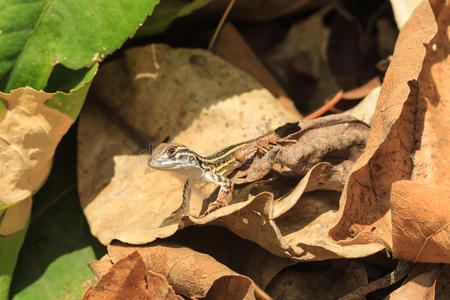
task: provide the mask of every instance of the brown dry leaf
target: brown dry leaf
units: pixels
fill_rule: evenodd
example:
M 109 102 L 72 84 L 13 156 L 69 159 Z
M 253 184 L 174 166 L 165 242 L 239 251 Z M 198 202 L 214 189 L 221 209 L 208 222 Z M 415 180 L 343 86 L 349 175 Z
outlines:
M 372 91 L 377 88 L 381 86 L 381 83 L 378 77 L 374 77 L 366 83 L 358 87 L 343 93 L 342 98 L 346 100 L 353 100 L 360 99 L 365 97 Z
M 183 226 L 198 225 L 218 225 L 226 228 L 243 238 L 253 241 L 273 254 L 301 261 L 320 260 L 343 257 L 363 257 L 374 253 L 383 248 L 377 244 L 348 247 L 339 246 L 327 237 L 328 230 L 336 223 L 339 193 L 332 191 L 320 191 L 322 184 L 339 172 L 328 163 L 321 163 L 313 167 L 291 191 L 275 200 L 273 193 L 263 192 L 246 201 L 237 203 L 217 210 L 202 218 L 183 217 L 182 222 Z M 288 188 L 284 183 L 284 189 Z
M 384 299 L 387 300 L 405 300 L 412 299 L 431 300 L 435 300 L 435 289 L 436 281 L 439 275 L 440 268 L 435 265 L 417 265 L 411 272 L 408 276 L 407 282 L 393 292 Z
M 288 98 L 287 94 L 262 63 L 250 47 L 237 29 L 230 23 L 225 23 L 225 24 L 218 37 L 213 49 L 214 53 L 233 65 L 248 73 L 252 76 L 275 96 L 285 108 L 300 118 L 302 117 L 296 108 L 292 100 Z
M 115 262 L 105 274 L 101 276 L 100 280 L 94 286 L 90 286 L 85 292 L 82 298 L 84 300 L 91 300 L 100 299 L 104 300 L 111 299 L 153 299 L 157 300 L 162 299 L 184 299 L 175 293 L 164 277 L 158 274 L 146 269 L 144 262 L 138 251 L 133 251 Z
M 104 276 L 110 270 L 113 265 L 113 264 L 108 255 L 106 254 L 99 260 L 88 263 L 89 268 L 90 268 L 97 278 L 98 279 Z
M 273 279 L 266 291 L 276 299 L 301 299 L 308 300 L 319 299 L 328 300 L 336 299 L 341 296 L 362 286 L 368 285 L 367 273 L 363 265 L 353 262 L 347 263 L 342 261 L 343 267 L 338 269 L 332 266 L 328 269 L 307 272 L 292 268 L 283 271 Z
M 6 103 L 6 111 L 0 120 L 0 168 L 1 172 L 0 181 L 0 206 L 7 206 L 12 205 L 31 196 L 43 183 L 47 177 L 50 170 L 51 162 L 54 152 L 59 141 L 74 121 L 68 116 L 55 109 L 48 107 L 46 103 L 52 100 L 55 94 L 35 90 L 29 87 L 15 89 L 8 94 L 0 92 L 0 99 Z
M 284 132 L 281 136 L 300 140 L 293 148 L 284 147 L 279 153 L 281 162 L 304 174 L 313 167 L 298 185 L 298 174 L 289 185 L 283 183 L 284 178 L 271 178 L 237 188 L 232 204 L 203 218 L 185 217 L 179 221 L 167 222 L 166 218 L 181 204 L 183 180 L 172 173 L 152 170 L 147 165 L 147 155 L 138 155 L 147 135 L 149 140 L 159 144 L 168 134 L 174 141 L 184 143 L 201 154 L 208 154 L 228 145 L 253 138 L 295 118 L 251 78 L 208 53 L 200 50 L 171 49 L 165 46 L 151 46 L 128 50 L 124 60 L 107 63 L 100 72 L 99 81 L 94 84 L 93 95 L 80 116 L 78 173 L 80 198 L 92 232 L 102 243 L 107 244 L 113 239 L 132 244 L 144 244 L 159 238 L 168 237 L 184 226 L 210 224 L 225 227 L 237 234 L 258 244 L 275 255 L 302 260 L 317 260 L 340 257 L 358 257 L 372 254 L 380 249 L 380 245 L 374 245 L 346 248 L 332 243 L 326 234 L 331 225 L 336 223 L 337 192 L 320 192 L 308 194 L 304 200 L 298 200 L 306 192 L 320 189 L 340 191 L 352 162 L 358 156 L 367 135 L 367 125 L 349 116 L 333 116 L 317 120 L 297 122 L 279 130 Z M 191 216 L 198 215 L 208 205 L 204 199 L 213 200 L 216 186 L 204 185 L 194 189 L 191 201 Z M 335 163 L 335 167 L 325 164 L 313 165 L 323 159 Z M 291 155 L 310 156 L 296 161 Z M 234 96 L 233 90 L 239 90 L 240 96 Z
M 360 103 L 351 109 L 344 112 L 344 114 L 350 115 L 370 125 L 374 114 L 375 113 L 381 89 L 381 87 L 377 87 L 370 92 Z
M 392 186 L 391 198 L 393 251 L 394 255 L 412 261 L 442 262 L 446 263 L 450 263 L 450 208 L 449 204 L 450 194 L 450 186 L 440 186 L 405 180 L 396 182 Z
M 92 232 L 105 245 L 114 239 L 133 244 L 141 244 L 172 235 L 178 228 L 178 224 L 160 225 L 181 203 L 184 179 L 171 173 L 152 170 L 147 165 L 147 150 L 149 142 L 158 144 L 168 137 L 188 146 L 202 154 L 212 153 L 231 144 L 251 139 L 268 132 L 288 121 L 297 121 L 296 117 L 289 112 L 251 77 L 204 50 L 175 49 L 162 45 L 152 45 L 126 50 L 124 59 L 105 64 L 99 72 L 98 81 L 93 84 L 93 94 L 80 116 L 78 158 L 78 188 L 81 202 Z M 191 214 L 198 215 L 206 198 L 214 191 L 216 185 L 204 185 L 193 190 L 191 202 Z
M 450 155 L 450 141 L 449 137 L 450 123 L 448 116 L 450 112 L 450 85 L 449 31 L 450 15 L 449 1 L 425 1 L 417 9 L 400 33 L 391 63 L 384 81 L 366 149 L 354 166 L 340 201 L 340 220 L 330 233 L 331 237 L 342 245 L 376 243 L 380 243 L 391 249 L 402 246 L 393 244 L 391 230 L 393 221 L 396 222 L 400 219 L 391 220 L 391 207 L 396 206 L 396 216 L 406 216 L 407 206 L 391 203 L 391 188 L 394 183 L 401 180 L 413 180 L 410 186 L 425 184 L 444 187 L 449 185 Z M 418 231 L 431 234 L 426 222 L 414 228 L 401 228 L 405 237 L 411 241 Z M 440 244 L 437 248 L 445 250 L 448 246 L 448 239 L 441 239 L 437 236 Z M 420 261 L 436 261 L 434 256 L 427 257 L 421 254 Z M 422 238 L 419 245 L 408 245 L 414 249 L 420 248 L 423 244 Z M 439 215 L 438 210 L 428 215 Z M 441 261 L 448 261 L 448 258 L 441 257 Z M 412 208 L 412 210 L 420 209 L 421 206 Z M 437 223 L 443 224 L 440 219 Z M 431 245 L 437 240 L 433 239 Z
M 224 265 L 221 264 L 212 257 L 172 243 L 160 242 L 145 246 L 133 246 L 116 243 L 108 246 L 108 253 L 113 262 L 116 262 L 136 251 L 142 256 L 146 267 L 154 272 L 163 275 L 176 292 L 190 298 L 229 299 L 255 299 L 255 293 L 262 293 L 250 278 L 234 272 Z
M 246 164 L 246 169 L 242 168 L 236 172 L 231 179 L 236 184 L 240 184 L 249 182 L 253 182 L 262 178 L 270 172 L 274 163 L 278 163 L 289 168 L 293 171 L 300 175 L 304 175 L 314 166 L 320 162 L 328 162 L 333 164 L 336 168 L 340 170 L 341 176 L 334 178 L 335 180 L 327 180 L 322 182 L 322 190 L 334 190 L 341 191 L 344 184 L 350 171 L 351 166 L 363 150 L 369 131 L 369 127 L 362 122 L 350 116 L 344 115 L 332 115 L 312 120 L 302 120 L 296 123 L 289 123 L 276 129 L 275 132 L 277 138 L 295 141 L 295 143 L 286 143 L 273 149 L 263 156 L 256 156 L 250 164 Z
M 8 208 L 0 213 L 0 237 L 6 237 L 14 234 L 24 229 L 28 222 L 31 214 L 32 202 L 32 197 L 29 197 L 24 200 L 13 206 Z
M 286 267 L 297 263 L 290 259 L 273 255 L 253 242 L 239 237 L 224 228 L 213 226 L 192 226 L 179 231 L 171 237 L 165 240 L 182 245 L 196 251 L 210 255 L 220 262 L 236 272 L 249 277 L 260 287 L 264 289 L 273 278 L 277 274 Z
M 264 56 L 264 60 L 279 81 L 291 95 L 295 95 L 300 83 L 299 77 L 309 77 L 313 81 L 317 81 L 314 85 L 309 82 L 303 86 L 308 97 L 308 103 L 312 106 L 308 108 L 312 111 L 322 106 L 325 99 L 331 95 L 335 94 L 340 88 L 335 79 L 329 65 L 327 57 L 327 50 L 330 33 L 330 29 L 325 26 L 323 22 L 323 18 L 332 7 L 327 6 L 318 12 L 312 15 L 308 18 L 292 25 L 283 41 Z M 314 89 L 310 90 L 313 85 Z
M 440 269 L 439 276 L 436 283 L 435 294 L 436 295 L 435 299 L 438 300 L 447 300 L 449 299 L 450 291 L 450 265 L 442 265 Z

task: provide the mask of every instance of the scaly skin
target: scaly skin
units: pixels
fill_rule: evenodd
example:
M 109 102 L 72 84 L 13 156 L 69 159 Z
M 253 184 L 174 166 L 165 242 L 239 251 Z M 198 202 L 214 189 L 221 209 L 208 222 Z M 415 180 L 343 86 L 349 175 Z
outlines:
M 221 150 L 212 155 L 204 157 L 191 150 L 184 145 L 173 143 L 163 143 L 159 145 L 153 150 L 148 165 L 155 169 L 176 172 L 188 176 L 183 191 L 183 201 L 180 207 L 172 213 L 171 217 L 177 217 L 189 214 L 189 206 L 191 189 L 193 184 L 200 182 L 212 182 L 220 186 L 219 193 L 217 199 L 208 206 L 205 215 L 230 203 L 232 196 L 233 185 L 231 181 L 227 176 L 260 151 L 264 153 L 279 143 L 290 142 L 296 142 L 291 140 L 276 139 L 273 133 L 249 141 L 236 144 Z

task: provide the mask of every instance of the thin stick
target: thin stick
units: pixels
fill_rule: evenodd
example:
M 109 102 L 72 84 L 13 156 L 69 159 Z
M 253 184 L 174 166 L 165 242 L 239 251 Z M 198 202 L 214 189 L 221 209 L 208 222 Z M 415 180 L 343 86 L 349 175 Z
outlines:
M 311 120 L 319 117 L 328 111 L 341 100 L 343 96 L 343 92 L 341 91 L 339 91 L 334 97 L 333 99 L 321 107 L 317 110 L 305 117 L 304 120 Z
M 384 288 L 393 284 L 404 278 L 409 272 L 412 268 L 413 264 L 407 261 L 400 260 L 395 270 L 381 278 L 374 281 L 370 282 L 367 286 L 361 287 L 346 295 L 342 297 L 338 298 L 338 300 L 352 300 L 359 299 L 365 297 L 369 293 L 373 292 L 379 289 Z
M 212 51 L 211 50 L 214 45 L 217 38 L 230 11 L 236 0 L 230 0 L 230 1 L 225 11 L 220 20 L 219 24 L 218 24 L 210 42 L 208 46 L 208 51 Z

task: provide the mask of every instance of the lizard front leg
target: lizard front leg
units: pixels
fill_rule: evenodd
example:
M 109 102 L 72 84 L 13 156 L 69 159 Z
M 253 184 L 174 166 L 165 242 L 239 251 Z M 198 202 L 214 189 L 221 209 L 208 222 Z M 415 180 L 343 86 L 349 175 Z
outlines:
M 178 209 L 171 213 L 171 214 L 168 219 L 174 219 L 179 218 L 185 215 L 189 215 L 190 201 L 191 192 L 193 184 L 192 180 L 188 177 L 184 185 L 183 192 L 183 200 L 181 205 Z
M 205 212 L 205 215 L 219 208 L 226 206 L 231 202 L 233 185 L 230 179 L 224 176 L 218 175 L 211 172 L 206 172 L 203 176 L 203 180 L 214 183 L 220 186 L 219 193 L 216 200 L 210 204 Z

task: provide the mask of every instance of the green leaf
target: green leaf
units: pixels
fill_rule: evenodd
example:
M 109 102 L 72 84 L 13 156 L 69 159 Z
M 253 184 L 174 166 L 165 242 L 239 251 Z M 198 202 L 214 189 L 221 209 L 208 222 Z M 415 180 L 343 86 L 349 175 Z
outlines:
M 11 296 L 13 300 L 66 299 L 80 299 L 83 292 L 89 284 L 95 283 L 95 277 L 86 264 L 91 261 L 96 260 L 105 254 L 106 250 L 95 238 L 90 235 L 89 228 L 80 206 L 76 188 L 76 125 L 62 139 L 54 158 L 54 165 L 48 181 L 34 197 L 33 212 L 29 231 L 19 258 L 11 289 Z
M 160 33 L 165 31 L 172 22 L 178 18 L 185 16 L 202 7 L 211 2 L 213 0 L 196 0 L 192 1 L 186 0 L 164 0 L 156 7 L 154 12 L 146 21 L 136 34 L 137 37 L 141 37 L 148 36 Z
M 0 89 L 10 90 L 27 85 L 39 90 L 45 87 L 54 66 L 59 63 L 70 69 L 77 70 L 86 67 L 90 67 L 120 46 L 127 38 L 133 35 L 138 27 L 152 11 L 158 0 L 119 0 L 115 1 L 103 0 L 2 0 L 0 4 Z
M 57 92 L 52 101 L 47 103 L 47 106 L 58 110 L 75 120 L 80 112 L 90 86 L 95 75 L 98 69 L 98 64 L 95 64 L 92 68 L 88 69 L 85 68 L 78 71 L 69 70 L 61 66 L 55 69 L 50 78 L 48 88 L 46 89 L 62 90 L 67 92 Z M 59 79 L 52 80 L 54 74 L 59 74 L 55 76 Z
M 0 300 L 8 300 L 9 289 L 12 277 L 17 260 L 19 252 L 24 240 L 27 231 L 27 227 L 21 231 L 14 234 L 8 237 L 0 237 Z

